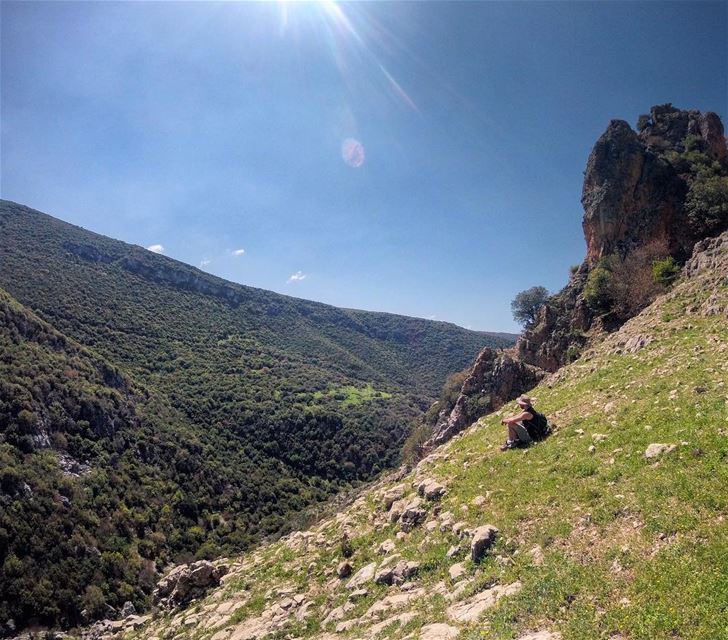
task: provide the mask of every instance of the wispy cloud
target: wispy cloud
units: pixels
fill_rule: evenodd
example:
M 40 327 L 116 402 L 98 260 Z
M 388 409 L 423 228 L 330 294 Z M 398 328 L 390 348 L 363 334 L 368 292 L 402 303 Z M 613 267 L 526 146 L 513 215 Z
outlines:
M 289 283 L 298 282 L 304 280 L 307 276 L 300 270 L 290 276 L 287 282 Z
M 154 244 L 146 248 L 153 253 L 162 254 L 166 251 L 163 245 L 159 244 Z
M 239 249 L 234 250 L 231 252 L 233 256 L 238 257 L 242 256 L 245 254 L 245 250 L 241 248 Z
M 211 262 L 211 260 L 206 258 L 204 258 L 200 261 L 199 266 L 200 268 L 204 268 L 210 264 Z

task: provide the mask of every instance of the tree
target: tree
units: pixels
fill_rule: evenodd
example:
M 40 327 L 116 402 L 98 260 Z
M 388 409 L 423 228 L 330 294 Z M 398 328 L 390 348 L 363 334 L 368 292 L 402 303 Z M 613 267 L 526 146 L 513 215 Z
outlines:
M 536 320 L 537 313 L 546 301 L 549 295 L 547 289 L 541 286 L 535 286 L 517 294 L 511 303 L 511 307 L 514 319 L 526 328 L 530 327 Z

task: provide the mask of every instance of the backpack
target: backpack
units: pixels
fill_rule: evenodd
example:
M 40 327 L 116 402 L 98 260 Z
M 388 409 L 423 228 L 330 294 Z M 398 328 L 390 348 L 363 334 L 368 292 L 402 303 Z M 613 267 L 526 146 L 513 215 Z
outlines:
M 545 415 L 533 409 L 533 407 L 528 407 L 526 410 L 534 416 L 530 421 L 525 421 L 525 425 L 529 434 L 533 440 L 543 440 L 551 434 L 551 428 Z

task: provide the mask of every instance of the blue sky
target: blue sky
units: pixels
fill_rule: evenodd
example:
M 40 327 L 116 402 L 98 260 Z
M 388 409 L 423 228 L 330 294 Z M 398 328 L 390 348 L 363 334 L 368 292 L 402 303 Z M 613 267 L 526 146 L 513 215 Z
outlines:
M 518 291 L 539 283 L 554 291 L 565 285 L 569 267 L 584 258 L 580 200 L 583 171 L 591 147 L 613 117 L 632 123 L 652 105 L 666 102 L 727 115 L 728 3 L 640 2 L 175 3 L 2 2 L 2 195 L 94 231 L 146 247 L 161 244 L 165 254 L 234 281 L 337 305 L 436 318 L 483 330 L 515 330 L 509 303 Z

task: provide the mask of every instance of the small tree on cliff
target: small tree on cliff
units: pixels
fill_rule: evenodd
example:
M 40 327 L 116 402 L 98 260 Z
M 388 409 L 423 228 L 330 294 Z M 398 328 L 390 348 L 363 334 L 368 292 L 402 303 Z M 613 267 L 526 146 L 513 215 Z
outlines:
M 514 319 L 526 328 L 530 327 L 535 322 L 538 312 L 545 302 L 549 295 L 547 289 L 541 286 L 535 286 L 517 294 L 511 303 L 511 307 Z

